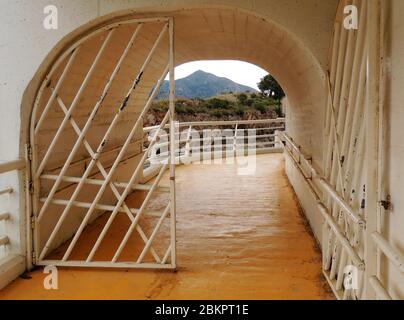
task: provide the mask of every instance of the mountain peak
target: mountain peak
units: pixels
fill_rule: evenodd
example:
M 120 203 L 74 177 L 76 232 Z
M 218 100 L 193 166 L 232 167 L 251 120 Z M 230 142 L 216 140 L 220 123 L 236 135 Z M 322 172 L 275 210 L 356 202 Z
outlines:
M 191 78 L 200 77 L 204 78 L 208 77 L 213 78 L 221 78 L 211 73 L 201 70 L 197 70 L 188 76 L 182 79 Z
M 207 72 L 206 72 L 202 70 L 198 70 L 194 72 L 190 75 L 201 74 L 212 74 Z
M 209 98 L 223 93 L 227 93 L 231 92 L 236 93 L 240 93 L 249 91 L 254 93 L 256 90 L 250 87 L 239 84 L 229 79 L 223 77 L 219 77 L 211 73 L 206 72 L 202 70 L 198 70 L 186 77 L 175 81 L 176 92 L 176 96 L 180 98 Z M 167 98 L 169 91 L 169 83 L 167 80 L 162 87 L 158 98 Z
M 212 74 L 204 71 L 202 70 L 198 70 L 185 77 L 186 78 L 197 76 L 201 76 L 210 75 L 216 76 Z

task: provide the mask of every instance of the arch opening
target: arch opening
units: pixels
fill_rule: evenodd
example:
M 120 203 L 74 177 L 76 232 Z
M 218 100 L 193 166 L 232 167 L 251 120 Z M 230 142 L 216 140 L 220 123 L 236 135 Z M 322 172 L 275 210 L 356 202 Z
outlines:
M 53 207 L 61 204 L 50 202 L 49 194 L 64 193 L 70 198 L 74 193 L 73 189 L 68 191 L 74 182 L 72 178 L 81 176 L 88 171 L 95 177 L 103 175 L 98 169 L 92 171 L 87 169 L 92 160 L 91 150 L 96 150 L 99 143 L 103 144 L 110 161 L 114 162 L 115 149 L 125 144 L 127 134 L 133 130 L 132 123 L 137 121 L 158 79 L 164 79 L 168 51 L 158 44 L 149 65 L 141 74 L 141 80 L 136 83 L 136 94 L 124 102 L 125 114 L 113 135 L 104 141 L 97 139 L 105 134 L 114 118 L 114 112 L 107 110 L 116 105 L 133 77 L 132 70 L 141 69 L 142 62 L 158 38 L 163 43 L 168 41 L 168 34 L 161 35 L 160 30 L 162 22 L 158 20 L 153 23 L 145 23 L 137 39 L 136 50 L 132 50 L 120 69 L 108 95 L 100 97 L 100 92 L 117 63 L 127 41 L 136 34 L 136 29 L 127 19 L 109 24 L 92 31 L 92 35 L 76 40 L 69 49 L 58 53 L 55 61 L 46 69 L 50 70 L 41 85 L 32 114 L 31 127 L 31 141 L 33 148 L 33 173 L 36 177 L 35 192 L 38 201 Z M 197 60 L 240 60 L 252 63 L 266 69 L 278 79 L 287 94 L 289 103 L 287 118 L 291 129 L 299 132 L 298 136 L 309 141 L 307 148 L 314 148 L 315 161 L 321 161 L 321 150 L 316 129 L 320 124 L 322 95 L 317 91 L 322 85 L 322 70 L 307 48 L 288 31 L 253 14 L 229 9 L 216 9 L 188 10 L 170 13 L 174 20 L 175 65 Z M 52 214 L 53 219 L 44 219 L 44 229 L 49 231 L 35 239 L 36 249 L 40 259 L 75 235 L 76 229 L 87 216 L 83 213 L 71 216 L 64 224 L 69 225 L 62 234 L 53 235 L 52 231 L 59 223 L 58 218 L 65 213 Z M 116 172 L 117 177 L 127 177 L 127 170 L 137 164 L 142 153 L 140 130 L 131 140 L 134 144 L 131 155 L 122 161 L 123 167 Z M 82 136 L 88 138 L 87 145 L 80 145 L 73 156 L 69 153 L 76 145 L 75 137 L 86 129 L 86 118 L 91 117 L 91 107 L 99 101 L 105 106 L 101 112 L 95 112 L 95 124 Z M 63 96 L 53 96 L 60 79 L 76 54 L 77 58 L 60 86 Z M 88 192 L 73 201 L 91 203 L 97 191 Z M 91 76 L 92 80 L 85 84 L 88 73 L 94 66 L 94 58 L 99 60 L 99 67 Z M 61 171 L 70 177 L 70 181 L 61 179 L 56 187 L 52 182 Z M 34 216 L 38 217 L 45 212 L 42 204 L 36 204 Z M 80 119 L 68 129 L 61 128 L 73 119 Z M 64 139 L 54 144 L 54 139 L 60 132 Z M 76 106 L 75 111 L 70 114 L 66 105 Z M 107 195 L 104 204 L 114 200 L 114 196 Z M 74 49 L 80 43 L 80 51 Z M 83 95 L 76 96 L 81 90 Z M 55 102 L 47 104 L 53 98 Z M 319 111 L 313 114 L 312 109 Z

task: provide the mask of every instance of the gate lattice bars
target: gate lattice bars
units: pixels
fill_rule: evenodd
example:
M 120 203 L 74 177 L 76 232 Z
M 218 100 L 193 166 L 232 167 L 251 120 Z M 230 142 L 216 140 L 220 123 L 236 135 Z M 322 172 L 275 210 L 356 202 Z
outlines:
M 343 206 L 328 195 L 324 195 L 323 200 L 324 206 L 330 213 L 329 219 L 335 222 L 334 228 L 327 223 L 324 224 L 323 235 L 323 267 L 324 273 L 334 291 L 340 299 L 360 298 L 363 292 L 364 250 L 364 232 L 366 225 L 364 210 L 364 187 L 366 183 L 363 170 L 365 158 L 365 123 L 364 118 L 366 87 L 366 67 L 368 38 L 366 33 L 368 21 L 366 16 L 367 8 L 367 1 L 355 1 L 344 1 L 342 6 L 352 4 L 360 8 L 359 13 L 361 17 L 358 30 L 347 30 L 342 21 L 336 23 L 334 33 L 329 74 L 327 79 L 328 95 L 325 130 L 326 149 L 324 155 L 324 174 L 326 182 L 333 188 L 350 210 L 351 214 L 345 210 Z M 346 270 L 351 265 L 360 269 L 357 274 L 360 284 L 357 288 L 345 288 L 344 282 Z M 343 238 L 337 236 L 335 226 Z M 350 246 L 342 245 L 342 240 Z
M 158 141 L 157 132 L 147 150 L 138 152 L 141 156 L 136 164 L 128 182 L 116 181 L 115 176 L 138 131 L 142 128 L 143 120 L 166 77 L 169 73 L 170 85 L 170 108 L 159 127 L 163 128 L 170 123 L 170 135 L 174 136 L 174 31 L 174 18 L 148 18 L 146 19 L 134 19 L 109 25 L 94 32 L 80 40 L 57 60 L 43 83 L 36 100 L 35 109 L 39 108 L 39 101 L 46 87 L 51 92 L 38 119 L 35 124 L 35 110 L 33 116 L 33 125 L 31 129 L 31 139 L 34 143 L 32 167 L 34 188 L 33 215 L 34 251 L 34 264 L 43 265 L 89 267 L 158 268 L 176 268 L 175 211 L 175 162 L 170 160 L 161 168 L 157 177 L 151 184 L 139 184 L 145 162 L 153 145 Z M 115 108 L 115 113 L 97 147 L 93 148 L 88 135 L 116 79 L 119 75 L 128 56 L 133 53 L 136 42 L 141 36 L 142 29 L 149 24 L 163 25 L 135 76 L 126 94 Z M 105 165 L 101 161 L 102 156 L 110 151 L 105 150 L 124 115 L 131 98 L 137 95 L 137 91 L 152 60 L 165 40 L 167 44 L 167 59 L 164 70 L 148 96 L 145 105 L 131 127 L 129 133 L 121 146 L 112 150 L 117 154 L 108 172 Z M 82 126 L 75 120 L 74 113 L 80 103 L 86 89 L 91 83 L 102 58 L 107 52 L 113 36 L 121 31 L 121 26 L 134 26 L 131 36 L 109 76 L 97 101 Z M 66 104 L 60 91 L 66 78 L 72 70 L 76 59 L 85 42 L 104 32 L 105 36 L 69 107 Z M 104 261 L 95 260 L 95 256 L 119 212 L 125 214 L 131 222 L 128 229 L 111 259 Z M 85 259 L 70 259 L 85 228 L 93 221 L 105 212 L 110 212 L 103 228 Z M 56 144 L 61 140 L 68 124 L 72 127 L 77 138 L 58 174 L 48 174 L 45 169 L 48 162 L 55 150 Z M 56 105 L 64 116 L 42 159 L 38 157 L 35 142 L 49 112 Z M 66 243 L 66 250 L 60 258 L 48 258 L 56 247 L 56 241 L 74 208 L 85 209 L 85 213 L 75 227 L 71 240 Z M 144 244 L 135 260 L 127 261 L 119 260 L 135 230 Z M 40 245 L 41 225 L 55 206 L 61 206 L 63 210 L 56 220 L 43 246 Z M 84 171 L 77 177 L 67 175 L 78 152 L 83 146 L 89 156 L 89 162 L 85 163 Z M 164 223 L 168 224 L 169 240 L 161 255 L 154 246 L 156 237 Z M 167 192 L 169 196 L 162 210 L 152 211 L 147 208 L 155 192 Z M 139 208 L 131 208 L 126 199 L 133 191 L 142 191 L 147 192 Z M 80 194 L 85 192 L 85 186 L 95 186 L 100 187 L 91 201 L 79 201 Z M 55 198 L 65 183 L 69 183 L 76 187 L 68 199 Z M 158 221 L 152 226 L 150 236 L 139 223 L 144 216 Z M 49 191 L 41 198 L 39 190 L 43 181 L 54 182 Z M 115 199 L 113 204 L 100 203 L 107 189 L 111 192 Z M 168 168 L 170 173 L 170 186 L 165 188 L 160 186 L 164 173 Z M 54 86 L 51 80 L 58 68 L 63 68 Z M 145 261 L 149 252 L 153 262 Z M 97 211 L 102 213 L 97 217 L 93 214 Z M 102 179 L 95 179 L 95 175 L 101 175 Z M 67 60 L 66 65 L 62 67 L 62 62 Z M 170 149 L 175 150 L 171 144 Z
M 369 277 L 377 272 L 377 251 L 371 235 L 377 230 L 377 217 L 381 210 L 378 204 L 382 196 L 378 179 L 379 161 L 379 125 L 382 114 L 378 100 L 381 62 L 381 39 L 380 0 L 345 0 L 340 2 L 340 8 L 334 28 L 334 33 L 330 56 L 330 63 L 327 84 L 328 99 L 325 123 L 325 147 L 323 168 L 325 181 L 342 201 L 338 201 L 326 191 L 322 198 L 326 211 L 330 213 L 323 231 L 323 266 L 324 274 L 337 296 L 342 299 L 370 299 L 376 296 L 369 283 Z M 342 11 L 347 4 L 358 7 L 359 25 L 357 30 L 345 28 Z M 357 282 L 351 286 L 344 282 L 345 277 L 350 271 Z

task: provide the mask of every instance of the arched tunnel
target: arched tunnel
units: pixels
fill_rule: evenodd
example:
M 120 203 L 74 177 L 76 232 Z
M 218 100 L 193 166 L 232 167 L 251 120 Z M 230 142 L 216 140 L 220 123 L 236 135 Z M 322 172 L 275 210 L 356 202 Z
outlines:
M 285 133 L 279 133 L 279 143 L 284 148 L 286 173 L 323 255 L 323 261 L 318 263 L 328 284 L 338 299 L 361 298 L 385 293 L 379 286 L 382 277 L 396 296 L 401 292 L 394 271 L 375 272 L 375 256 L 369 257 L 369 250 L 377 250 L 372 237 L 380 235 L 381 228 L 368 212 L 379 212 L 375 188 L 381 173 L 376 149 L 368 146 L 379 145 L 380 132 L 371 131 L 372 124 L 380 124 L 375 112 L 374 79 L 379 79 L 380 55 L 370 54 L 372 38 L 363 30 L 375 30 L 381 33 L 371 16 L 375 10 L 370 1 L 344 1 L 332 0 L 272 1 L 168 1 L 162 8 L 157 1 L 109 2 L 95 1 L 84 6 L 76 21 L 63 21 L 67 28 L 47 45 L 45 52 L 41 53 L 22 95 L 18 140 L 19 150 L 13 150 L 21 157 L 28 157 L 27 173 L 13 182 L 20 191 L 28 181 L 30 191 L 21 203 L 27 214 L 33 229 L 26 232 L 27 244 L 15 246 L 17 251 L 24 248 L 29 257 L 26 266 L 41 265 L 112 267 L 107 263 L 96 264 L 97 249 L 108 232 L 106 227 L 91 240 L 94 246 L 83 250 L 91 256 L 68 262 L 69 258 L 84 229 L 107 211 L 112 211 L 112 215 L 106 218 L 106 226 L 112 226 L 114 217 L 120 212 L 134 215 L 129 226 L 143 239 L 149 253 L 139 250 L 141 260 L 155 260 L 162 265 L 169 261 L 174 268 L 175 227 L 174 196 L 168 199 L 159 215 L 170 218 L 165 228 L 171 231 L 171 240 L 164 237 L 165 249 L 160 252 L 155 251 L 142 229 L 138 227 L 136 212 L 126 204 L 126 198 L 135 190 L 155 192 L 161 178 L 172 188 L 174 183 L 173 165 L 165 165 L 151 185 L 143 186 L 141 170 L 144 160 L 143 117 L 163 80 L 169 75 L 172 82 L 174 67 L 197 60 L 238 60 L 251 63 L 264 69 L 278 80 L 286 94 Z M 363 285 L 355 291 L 343 287 L 344 268 L 351 265 L 358 269 L 361 280 L 371 277 L 374 286 Z M 359 29 L 352 31 L 344 27 L 344 6 L 350 3 L 358 7 L 360 14 Z M 132 234 L 124 232 L 125 237 L 111 257 L 115 264 Z M 172 133 L 175 115 L 173 110 L 174 92 L 171 86 L 171 108 L 165 119 Z M 96 8 L 99 13 L 90 19 L 83 12 Z M 391 262 L 383 260 L 385 270 L 391 270 Z M 74 13 L 75 8 L 67 6 L 64 10 Z M 170 177 L 162 176 L 168 167 Z M 143 268 L 154 267 L 149 261 Z M 383 223 L 393 226 L 392 220 Z M 61 246 L 67 251 L 57 252 Z M 373 173 L 379 167 L 379 176 Z M 123 264 L 117 267 L 131 267 Z
M 63 172 L 62 176 L 83 176 L 87 170 L 92 177 L 99 168 L 89 169 L 83 164 L 89 156 L 89 149 L 77 142 L 78 131 L 68 122 L 75 121 L 77 127 L 85 131 L 86 140 L 94 152 L 100 148 L 106 153 L 124 144 L 158 80 L 162 77 L 169 61 L 169 32 L 167 23 L 158 19 L 137 22 L 132 14 L 129 19 L 126 15 L 103 24 L 74 40 L 67 50 L 62 49 L 58 56 L 46 69 L 50 70 L 35 99 L 31 122 L 31 142 L 33 154 L 33 176 L 37 179 L 34 188 L 38 199 L 50 199 L 44 204 L 36 204 L 42 230 L 53 230 L 58 217 L 55 213 L 57 206 L 52 206 L 49 201 L 56 192 L 69 192 L 68 184 L 58 180 L 56 184 L 40 178 L 41 175 Z M 324 79 L 321 66 L 299 40 L 284 29 L 253 14 L 235 9 L 186 10 L 169 13 L 173 17 L 175 65 L 195 60 L 226 59 L 247 61 L 263 67 L 277 77 L 285 89 L 289 99 L 290 127 L 299 132 L 299 138 L 309 142 L 307 148 L 314 151 L 314 158 L 321 163 L 321 136 L 316 134 L 321 128 L 321 119 L 324 115 L 321 96 L 317 92 Z M 130 159 L 136 162 L 135 155 L 140 153 L 141 125 L 131 137 L 127 153 L 121 160 Z M 60 227 L 60 233 L 50 245 L 61 244 L 69 238 L 74 229 Z M 121 63 L 107 92 L 103 92 L 130 40 L 132 44 Z M 97 195 L 82 188 L 82 195 L 74 198 L 79 201 L 92 201 Z M 116 175 L 111 180 L 130 174 L 125 172 L 132 163 L 118 166 Z M 43 247 L 45 239 L 50 239 L 47 231 L 38 236 L 39 248 Z M 64 225 L 75 224 L 68 219 L 78 220 L 76 214 L 69 214 Z M 103 166 L 110 167 L 115 160 L 112 156 Z M 126 93 L 134 84 L 132 94 L 126 98 Z M 110 127 L 116 116 L 120 117 L 115 126 Z M 113 195 L 103 194 L 110 201 L 114 199 Z M 63 107 L 70 110 L 69 114 L 63 111 Z M 94 117 L 88 122 L 93 111 Z M 94 112 L 94 106 L 100 107 Z

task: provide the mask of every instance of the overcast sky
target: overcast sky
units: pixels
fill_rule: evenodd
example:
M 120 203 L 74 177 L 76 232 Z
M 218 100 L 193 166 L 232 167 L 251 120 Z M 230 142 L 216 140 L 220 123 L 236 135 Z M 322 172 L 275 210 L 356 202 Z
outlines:
M 257 89 L 257 84 L 261 78 L 267 74 L 266 71 L 252 64 L 245 62 L 228 60 L 220 61 L 197 61 L 184 64 L 176 68 L 176 79 L 180 79 L 186 77 L 196 71 L 201 70 L 214 74 L 220 77 L 226 77 L 240 84 L 246 85 L 251 87 Z

